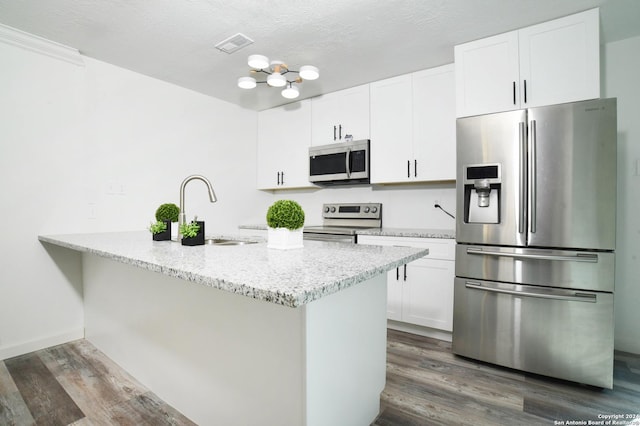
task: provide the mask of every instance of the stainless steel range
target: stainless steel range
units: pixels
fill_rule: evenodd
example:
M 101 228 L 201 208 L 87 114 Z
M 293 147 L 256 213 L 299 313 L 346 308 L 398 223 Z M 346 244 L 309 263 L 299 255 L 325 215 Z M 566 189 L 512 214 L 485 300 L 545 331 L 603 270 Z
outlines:
M 305 226 L 303 231 L 304 239 L 309 240 L 329 241 L 357 243 L 357 230 L 375 228 L 381 228 L 382 224 L 382 203 L 360 203 L 338 204 L 323 204 L 323 225 L 319 226 Z

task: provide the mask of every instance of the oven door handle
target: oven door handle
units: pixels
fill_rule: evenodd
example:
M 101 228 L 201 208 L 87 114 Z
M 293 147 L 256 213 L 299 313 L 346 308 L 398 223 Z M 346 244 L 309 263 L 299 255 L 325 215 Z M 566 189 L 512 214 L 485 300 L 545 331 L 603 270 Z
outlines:
M 496 251 L 482 248 L 468 247 L 466 253 L 472 255 L 484 255 L 502 257 L 508 257 L 516 259 L 535 260 L 564 261 L 586 262 L 595 263 L 599 262 L 597 254 L 581 253 L 577 253 L 574 255 L 558 255 L 548 254 L 520 253 Z
M 342 235 L 330 234 L 308 233 L 303 233 L 303 239 L 306 240 L 316 241 L 331 242 L 355 243 L 355 239 L 353 235 Z
M 471 289 L 517 296 L 560 300 L 565 301 L 573 301 L 595 303 L 597 302 L 597 294 L 574 291 L 560 290 L 549 290 L 531 291 L 515 290 L 491 287 L 484 285 L 480 282 L 472 281 L 465 281 L 465 287 Z

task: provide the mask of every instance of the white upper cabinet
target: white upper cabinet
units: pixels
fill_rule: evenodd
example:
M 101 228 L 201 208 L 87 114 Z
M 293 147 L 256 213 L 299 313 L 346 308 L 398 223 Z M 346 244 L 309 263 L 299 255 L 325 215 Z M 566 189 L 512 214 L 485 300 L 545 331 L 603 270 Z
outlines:
M 495 36 L 460 45 L 454 47 L 456 91 L 456 113 L 457 117 L 476 115 L 492 112 L 503 111 L 519 108 L 519 86 L 518 41 L 517 31 Z
M 418 182 L 455 179 L 455 89 L 453 64 L 439 67 L 371 83 L 371 183 L 391 183 Z
M 413 137 L 414 155 L 417 161 L 417 169 L 413 172 L 417 179 L 423 181 L 456 180 L 456 127 L 455 104 L 455 83 L 454 64 L 443 66 L 413 73 Z
M 405 75 L 371 83 L 371 144 L 370 149 L 371 183 L 383 183 L 404 182 L 410 180 L 412 171 L 411 162 L 414 161 L 412 127 L 413 120 L 412 105 L 412 75 Z
M 325 145 L 344 141 L 347 135 L 351 135 L 354 140 L 369 139 L 369 85 L 367 84 L 312 98 L 312 136 L 311 141 L 312 145 Z
M 523 83 L 521 91 L 526 87 L 526 93 L 521 92 L 522 106 L 533 107 L 596 98 L 600 98 L 599 15 L 597 8 L 585 12 L 520 30 L 519 35 L 520 67 L 520 79 Z
M 305 100 L 259 112 L 258 117 L 257 177 L 257 189 L 277 189 L 315 187 L 309 181 L 309 165 L 308 150 L 311 139 L 311 100 Z
M 599 9 L 593 9 L 588 11 L 507 33 L 456 46 L 454 50 L 456 69 L 456 108 L 458 117 L 475 115 L 596 98 L 600 97 L 599 30 Z

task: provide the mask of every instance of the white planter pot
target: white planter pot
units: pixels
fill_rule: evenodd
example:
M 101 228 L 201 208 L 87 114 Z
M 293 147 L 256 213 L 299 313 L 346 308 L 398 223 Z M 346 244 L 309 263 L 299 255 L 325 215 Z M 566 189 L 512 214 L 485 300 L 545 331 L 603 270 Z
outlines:
M 302 228 L 292 231 L 285 228 L 268 228 L 268 238 L 267 247 L 270 248 L 285 250 L 303 248 L 303 230 Z

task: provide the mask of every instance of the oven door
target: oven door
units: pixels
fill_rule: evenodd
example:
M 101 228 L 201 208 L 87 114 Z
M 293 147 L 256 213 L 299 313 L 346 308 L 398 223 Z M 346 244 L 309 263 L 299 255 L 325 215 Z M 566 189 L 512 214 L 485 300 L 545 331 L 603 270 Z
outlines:
M 313 147 L 309 148 L 309 181 L 313 183 L 323 184 L 340 183 L 369 183 L 369 141 L 366 140 L 349 143 L 342 143 Z

